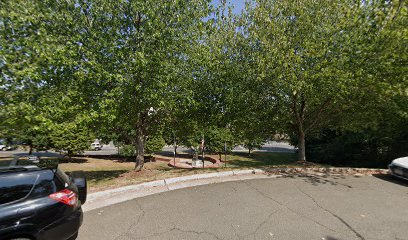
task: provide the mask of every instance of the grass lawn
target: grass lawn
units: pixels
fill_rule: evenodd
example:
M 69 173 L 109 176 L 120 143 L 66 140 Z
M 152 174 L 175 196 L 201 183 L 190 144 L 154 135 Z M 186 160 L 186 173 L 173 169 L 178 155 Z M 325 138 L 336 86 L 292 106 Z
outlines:
M 168 166 L 166 162 L 147 162 L 143 171 L 137 172 L 133 171 L 135 164 L 134 162 L 127 162 L 119 161 L 113 158 L 97 158 L 97 156 L 89 157 L 76 157 L 69 160 L 65 158 L 59 159 L 59 168 L 68 173 L 74 171 L 84 171 L 87 177 L 89 192 L 93 192 L 116 187 L 123 186 L 145 182 L 174 177 L 204 173 L 226 171 L 236 169 L 265 168 L 270 167 L 294 166 L 296 159 L 296 154 L 288 153 L 254 152 L 249 157 L 247 153 L 236 153 L 227 156 L 227 167 L 223 167 L 215 169 L 175 169 Z M 2 160 L 6 160 L 6 158 L 0 158 L 0 166 Z M 218 156 L 212 156 L 218 158 Z
M 276 166 L 288 166 L 293 165 L 296 161 L 296 154 L 292 153 L 287 153 L 265 152 L 255 152 L 248 156 L 248 153 L 235 153 L 227 156 L 227 162 L 228 160 L 227 166 L 235 168 L 256 168 Z
M 226 171 L 236 169 L 265 168 L 275 166 L 291 166 L 296 160 L 296 155 L 292 153 L 278 153 L 256 152 L 249 157 L 247 153 L 235 153 L 226 157 L 228 161 L 227 166 L 215 169 L 175 169 L 168 166 L 166 162 L 149 162 L 145 163 L 145 169 L 140 172 L 133 171 L 135 164 L 134 162 L 121 162 L 112 160 L 92 158 L 76 158 L 72 161 L 68 163 L 60 163 L 59 167 L 66 172 L 70 172 L 80 170 L 84 171 L 88 178 L 89 191 L 93 192 L 106 189 L 162 179 L 204 173 Z
M 69 162 L 64 158 L 62 163 L 61 160 L 58 167 L 65 172 L 69 173 L 73 171 L 84 171 L 87 177 L 88 183 L 88 188 L 89 192 L 93 192 L 116 187 L 128 185 L 174 177 L 189 175 L 206 172 L 223 171 L 223 169 L 176 169 L 169 167 L 166 162 L 149 162 L 145 163 L 143 171 L 137 172 L 133 171 L 135 164 L 134 162 L 124 162 L 108 159 L 100 159 L 93 157 L 88 157 L 86 158 L 74 158 Z

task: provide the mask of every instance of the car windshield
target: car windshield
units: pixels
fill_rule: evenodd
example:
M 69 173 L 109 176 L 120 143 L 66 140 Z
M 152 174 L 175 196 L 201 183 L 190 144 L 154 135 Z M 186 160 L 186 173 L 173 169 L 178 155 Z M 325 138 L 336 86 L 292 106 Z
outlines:
M 55 169 L 58 167 L 58 163 L 59 163 L 58 159 L 46 159 L 36 158 L 37 160 L 36 161 L 30 160 L 31 159 L 27 156 L 28 157 L 20 157 L 12 159 L 6 160 L 1 160 L 0 162 L 0 166 L 4 171 L 7 169 L 14 169 L 16 170 L 26 168 L 35 168 L 33 167 L 42 168 Z

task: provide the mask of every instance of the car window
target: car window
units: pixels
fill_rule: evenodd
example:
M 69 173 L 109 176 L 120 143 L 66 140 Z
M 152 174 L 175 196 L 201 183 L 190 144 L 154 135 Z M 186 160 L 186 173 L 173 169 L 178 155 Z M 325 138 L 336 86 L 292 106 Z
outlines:
M 35 182 L 36 182 L 37 174 L 5 174 L 0 176 L 0 204 L 4 204 L 16 201 L 25 198 L 29 194 L 32 189 Z
M 54 172 L 51 170 L 45 170 L 40 174 L 32 191 L 29 197 L 31 199 L 39 198 L 42 197 L 47 196 L 61 189 L 61 185 L 59 182 L 55 182 L 54 177 L 55 179 Z

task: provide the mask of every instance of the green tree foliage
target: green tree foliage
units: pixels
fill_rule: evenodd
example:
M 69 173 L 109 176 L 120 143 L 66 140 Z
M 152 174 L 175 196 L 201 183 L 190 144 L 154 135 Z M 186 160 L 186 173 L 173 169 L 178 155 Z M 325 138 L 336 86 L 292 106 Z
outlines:
M 364 4 L 358 2 L 344 1 L 257 1 L 247 17 L 248 35 L 251 40 L 256 66 L 259 71 L 259 80 L 263 86 L 262 97 L 269 100 L 269 105 L 274 107 L 276 115 L 284 132 L 289 134 L 299 148 L 299 160 L 306 160 L 305 151 L 305 138 L 326 126 L 333 124 L 340 118 L 353 110 L 350 106 L 371 100 L 365 94 L 371 89 L 379 89 L 387 80 L 379 78 L 374 78 L 366 72 L 372 67 L 383 64 L 390 64 L 394 61 L 400 61 L 397 51 L 388 55 L 375 64 L 366 67 L 364 62 L 378 54 L 381 31 L 387 27 L 386 19 L 393 18 L 396 6 L 387 4 L 381 5 L 382 1 L 376 1 Z M 380 12 L 385 15 L 381 18 L 376 18 Z M 401 44 L 395 49 L 403 50 Z
M 134 157 L 136 154 L 136 149 L 134 145 L 123 145 L 119 147 L 118 155 L 123 156 L 129 158 Z
M 154 1 L 108 1 L 104 0 L 84 1 L 64 1 L 48 0 L 46 1 L 2 1 L 2 46 L 2 85 L 6 85 L 8 89 L 1 89 L 3 105 L 17 104 L 21 102 L 28 103 L 36 109 L 41 109 L 37 101 L 28 101 L 29 95 L 42 96 L 53 98 L 53 92 L 71 93 L 77 97 L 76 102 L 64 102 L 64 109 L 79 107 L 79 112 L 88 117 L 89 127 L 104 134 L 113 133 L 123 143 L 136 145 L 137 151 L 137 169 L 143 168 L 145 144 L 149 136 L 156 134 L 173 105 L 183 94 L 183 81 L 193 78 L 184 67 L 186 62 L 190 61 L 189 54 L 205 28 L 203 19 L 209 14 L 209 1 L 171 1 L 158 4 Z M 6 92 L 23 95 L 18 100 Z M 51 118 L 50 122 L 61 126 L 60 120 Z M 30 122 L 26 128 L 32 127 L 38 123 Z M 50 108 L 54 102 L 50 101 L 46 105 Z M 21 129 L 24 125 L 12 123 Z M 67 120 L 67 130 L 69 123 L 73 120 Z M 35 112 L 35 117 L 41 113 Z M 58 109 L 58 104 L 53 108 Z
M 76 49 L 78 45 L 75 41 L 76 35 L 71 33 L 74 28 L 75 10 L 69 2 L 63 1 L 2 1 L 0 13 L 1 37 L 2 46 L 0 50 L 1 86 L 0 92 L 1 130 L 2 135 L 11 136 L 20 140 L 30 146 L 30 154 L 32 148 L 45 149 L 56 146 L 60 149 L 82 150 L 90 147 L 80 144 L 73 148 L 68 141 L 61 141 L 55 137 L 60 133 L 68 133 L 73 129 L 72 124 L 80 117 L 82 123 L 88 122 L 92 115 L 89 98 L 80 92 L 84 78 L 80 70 Z M 75 141 L 90 135 L 82 136 L 77 135 L 84 131 L 75 131 L 76 135 L 67 137 Z M 66 146 L 61 145 L 65 142 Z M 82 145 L 81 149 L 77 148 Z
M 160 135 L 155 135 L 153 136 L 149 136 L 146 142 L 145 151 L 148 154 L 153 154 L 162 151 L 163 148 L 166 144 L 164 138 Z
M 85 149 L 88 149 L 92 142 L 92 136 L 86 126 L 82 126 L 74 122 L 66 123 L 58 125 L 55 125 L 51 132 L 50 137 L 52 142 L 55 149 L 61 151 L 66 151 L 68 156 L 70 157 L 75 154 L 79 153 Z
M 210 128 L 209 128 L 205 135 L 205 144 L 207 151 L 218 154 L 220 159 L 222 154 L 227 152 L 231 152 L 234 146 L 235 146 L 233 136 L 229 128 L 218 128 L 212 127 Z
M 195 41 L 197 33 L 203 30 L 203 23 L 201 19 L 208 14 L 208 2 L 198 1 L 171 1 L 158 4 L 154 1 L 120 1 L 110 2 L 102 1 L 101 5 L 84 3 L 81 7 L 83 11 L 83 17 L 93 23 L 87 27 L 90 33 L 90 38 L 83 39 L 83 48 L 92 49 L 95 44 L 96 48 L 94 52 L 86 52 L 95 60 L 96 66 L 103 66 L 108 75 L 98 79 L 100 88 L 91 87 L 97 94 L 96 103 L 108 129 L 116 133 L 124 142 L 135 145 L 137 150 L 136 165 L 137 171 L 143 168 L 146 141 L 151 136 L 156 134 L 170 110 L 177 100 L 177 96 L 182 94 L 182 81 L 192 77 L 185 74 L 180 67 L 188 60 L 188 54 Z M 100 40 L 107 46 L 101 46 Z
M 406 146 L 408 133 L 408 95 L 407 91 L 408 87 L 407 71 L 408 67 L 408 31 L 407 27 L 408 21 L 408 10 L 406 4 L 402 1 L 375 1 L 364 6 L 362 13 L 370 24 L 366 28 L 371 30 L 363 32 L 364 28 L 358 28 L 352 40 L 354 44 L 353 55 L 347 67 L 353 70 L 355 79 L 364 79 L 358 87 L 360 90 L 353 96 L 347 109 L 348 114 L 343 114 L 343 119 L 337 121 L 335 125 L 323 130 L 308 140 L 309 153 L 313 160 L 335 164 L 363 166 L 386 167 L 391 160 L 408 154 Z
M 306 143 L 326 135 L 325 131 L 335 132 L 336 138 L 349 138 L 354 132 L 364 141 L 375 138 L 381 147 L 369 147 L 378 152 L 391 152 L 396 146 L 385 139 L 402 139 L 405 133 L 398 134 L 396 130 L 408 125 L 407 35 L 407 6 L 403 0 L 381 1 L 326 1 L 322 0 L 274 1 L 258 0 L 248 5 L 241 15 L 234 15 L 232 10 L 224 0 L 213 10 L 210 0 L 202 1 L 128 1 L 86 0 L 73 1 L 47 0 L 2 0 L 0 6 L 0 137 L 17 138 L 38 149 L 53 147 L 66 150 L 72 153 L 87 148 L 92 136 L 107 138 L 135 148 L 137 171 L 143 168 L 144 154 L 157 151 L 164 140 L 190 146 L 197 151 L 203 139 L 209 150 L 219 153 L 226 139 L 246 145 L 251 151 L 274 133 L 288 134 L 299 149 L 299 160 L 306 160 Z

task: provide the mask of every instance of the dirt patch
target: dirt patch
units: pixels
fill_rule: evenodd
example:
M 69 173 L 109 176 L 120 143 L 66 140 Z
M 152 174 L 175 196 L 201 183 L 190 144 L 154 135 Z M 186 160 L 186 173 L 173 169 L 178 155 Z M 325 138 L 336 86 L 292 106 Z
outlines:
M 74 158 L 71 160 L 64 159 L 60 161 L 59 168 L 65 171 L 80 171 L 78 170 L 87 171 L 96 171 L 119 170 L 130 170 L 134 169 L 135 163 L 130 162 L 126 162 L 114 160 L 101 159 L 86 157 L 80 158 Z

